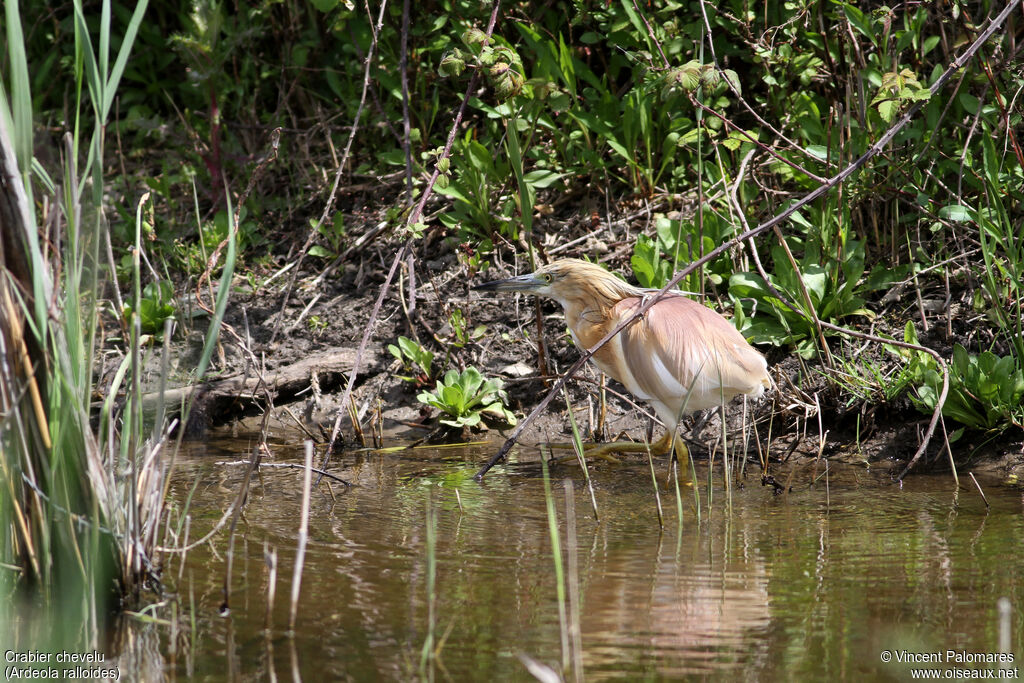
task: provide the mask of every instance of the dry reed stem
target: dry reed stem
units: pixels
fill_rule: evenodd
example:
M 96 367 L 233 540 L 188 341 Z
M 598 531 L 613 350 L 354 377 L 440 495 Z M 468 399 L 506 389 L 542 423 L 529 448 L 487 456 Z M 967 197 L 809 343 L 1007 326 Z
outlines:
M 268 546 L 268 542 L 264 541 L 264 560 L 268 571 L 267 598 L 267 603 L 265 613 L 265 632 L 269 636 L 272 631 L 273 625 L 273 610 L 276 593 L 276 585 L 278 564 L 277 559 L 278 559 L 276 547 Z
M 982 489 L 973 472 L 969 472 L 969 476 L 970 476 L 978 491 L 987 509 L 989 509 L 990 505 Z
M 644 445 L 646 446 L 646 449 L 655 497 L 657 516 L 659 524 L 659 529 L 664 529 L 664 521 L 663 510 L 660 495 L 657 484 L 657 480 L 653 462 L 653 457 L 651 452 L 650 445 L 645 437 Z M 672 446 L 673 452 L 675 447 L 675 435 L 673 432 L 672 441 Z
M 305 555 L 308 538 L 310 495 L 312 476 L 313 442 L 308 440 L 304 442 L 305 454 L 305 470 L 303 482 L 301 513 L 295 562 L 291 590 L 291 599 L 289 621 L 289 634 L 294 637 L 295 628 Z
M 404 243 L 393 261 L 373 307 L 358 349 L 341 404 L 344 407 L 349 401 L 365 350 L 372 332 L 385 296 L 391 284 L 398 266 L 405 258 L 412 243 L 411 236 Z M 479 79 L 475 72 L 471 78 L 448 135 L 445 146 L 438 160 L 448 158 L 457 133 L 472 94 Z M 436 166 L 417 204 L 408 217 L 407 224 L 411 226 L 419 221 L 427 200 L 431 196 L 436 181 L 440 173 Z M 343 413 L 339 410 L 321 468 L 326 469 L 340 429 Z M 486 34 L 488 40 L 493 33 L 500 6 L 500 0 L 494 0 Z
M 3 289 L 3 303 L 11 334 L 11 338 L 15 344 L 17 357 L 21 372 L 25 377 L 35 417 L 35 423 L 38 427 L 37 431 L 45 449 L 50 450 L 52 446 L 49 433 L 49 422 L 42 401 L 41 395 L 35 375 L 33 365 L 24 336 L 24 331 L 19 313 L 15 309 L 6 285 Z

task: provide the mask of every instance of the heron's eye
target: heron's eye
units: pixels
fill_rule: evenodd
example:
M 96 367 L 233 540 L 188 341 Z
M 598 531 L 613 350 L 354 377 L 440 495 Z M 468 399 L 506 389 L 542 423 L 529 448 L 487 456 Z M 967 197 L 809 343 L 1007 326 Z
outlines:
M 547 284 L 551 283 L 553 279 L 551 274 L 549 273 L 545 273 L 541 275 L 541 279 Z

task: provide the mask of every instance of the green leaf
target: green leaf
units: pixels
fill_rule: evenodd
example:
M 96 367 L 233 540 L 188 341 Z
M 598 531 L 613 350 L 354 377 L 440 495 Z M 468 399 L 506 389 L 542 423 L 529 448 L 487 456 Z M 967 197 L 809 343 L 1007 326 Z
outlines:
M 477 28 L 469 28 L 462 34 L 461 38 L 466 45 L 476 48 L 487 45 L 490 41 L 485 32 Z
M 863 35 L 874 43 L 876 43 L 876 37 L 870 19 L 866 17 L 862 11 L 856 7 L 845 2 L 843 5 L 844 14 L 851 24 Z
M 829 151 L 827 147 L 823 145 L 808 145 L 804 150 L 811 156 L 822 161 L 827 161 L 829 158 Z
M 968 222 L 974 220 L 974 213 L 969 207 L 959 204 L 948 205 L 941 208 L 938 213 L 941 218 L 954 222 Z
M 724 69 L 721 74 L 735 90 L 738 95 L 742 96 L 742 89 L 740 80 L 737 73 L 731 69 Z
M 700 61 L 692 60 L 679 68 L 673 69 L 668 73 L 667 80 L 670 87 L 678 87 L 686 91 L 694 91 L 701 84 L 702 71 Z
M 879 113 L 882 119 L 887 123 L 891 123 L 899 111 L 899 100 L 888 99 L 879 103 L 877 107 Z
M 824 298 L 827 282 L 827 274 L 823 268 L 815 264 L 804 268 L 803 279 L 806 288 L 811 297 L 812 301 L 815 305 L 819 304 Z
M 958 97 L 960 103 L 969 115 L 975 115 L 978 111 L 980 105 L 980 101 L 977 97 L 965 92 L 961 92 Z
M 446 407 L 453 415 L 461 415 L 465 407 L 465 397 L 459 387 L 450 385 L 441 387 L 440 396 Z
M 567 175 L 564 173 L 558 173 L 554 171 L 546 169 L 538 169 L 524 174 L 524 181 L 534 187 L 543 189 L 548 187 Z

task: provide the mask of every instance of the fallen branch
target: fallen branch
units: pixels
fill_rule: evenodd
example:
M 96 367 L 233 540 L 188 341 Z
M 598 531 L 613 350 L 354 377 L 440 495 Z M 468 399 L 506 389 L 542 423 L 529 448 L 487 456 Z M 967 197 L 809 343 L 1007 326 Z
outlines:
M 267 372 L 264 378 L 243 375 L 239 375 L 210 382 L 203 382 L 158 392 L 147 393 L 142 396 L 143 411 L 154 412 L 162 399 L 172 414 L 194 397 L 202 403 L 204 409 L 200 411 L 206 415 L 227 413 L 238 414 L 251 407 L 265 407 L 265 397 L 290 399 L 309 389 L 313 373 L 317 374 L 321 385 L 339 384 L 354 365 L 355 349 L 340 348 L 305 358 L 299 362 Z

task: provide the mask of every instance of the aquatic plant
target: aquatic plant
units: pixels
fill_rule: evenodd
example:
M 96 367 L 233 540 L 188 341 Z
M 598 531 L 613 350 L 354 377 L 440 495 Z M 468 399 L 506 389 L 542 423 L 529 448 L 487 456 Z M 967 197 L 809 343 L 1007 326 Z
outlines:
M 417 397 L 420 402 L 439 409 L 449 417 L 439 419 L 441 424 L 458 428 L 477 427 L 485 417 L 510 425 L 515 425 L 517 420 L 514 414 L 506 408 L 507 394 L 502 388 L 503 382 L 497 378 L 486 379 L 475 367 L 470 367 L 460 373 L 454 369 L 448 371 L 442 379 L 438 381 L 434 392 L 421 392 Z
M 412 339 L 403 336 L 399 336 L 397 345 L 389 344 L 387 348 L 392 355 L 403 364 L 403 371 L 407 374 L 397 376 L 402 380 L 415 383 L 420 386 L 429 382 L 432 377 L 432 366 L 434 355 L 431 351 Z

